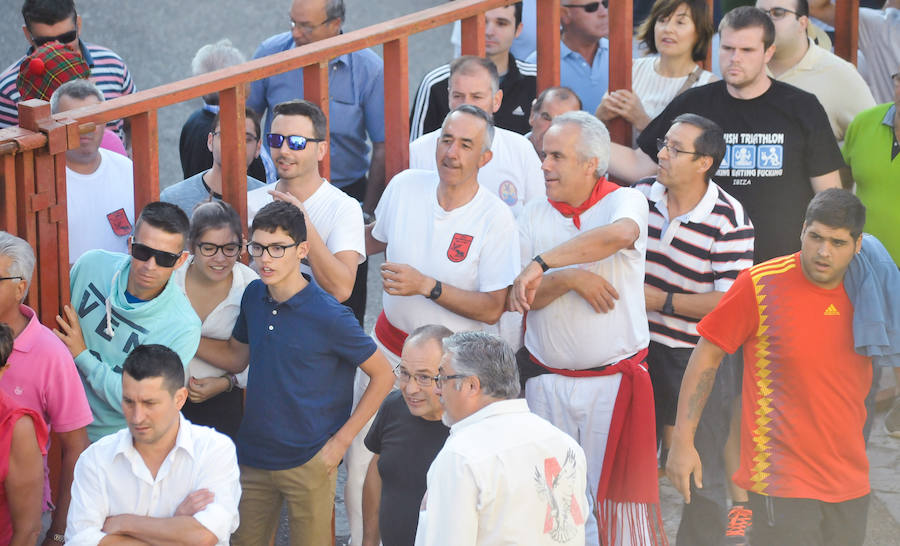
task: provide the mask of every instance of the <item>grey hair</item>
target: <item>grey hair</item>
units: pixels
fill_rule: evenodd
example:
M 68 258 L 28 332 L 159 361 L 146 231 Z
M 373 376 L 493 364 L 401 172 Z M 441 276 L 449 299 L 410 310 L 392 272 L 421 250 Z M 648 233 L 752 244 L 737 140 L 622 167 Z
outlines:
M 191 63 L 192 72 L 195 76 L 246 62 L 246 56 L 239 50 L 233 46 L 231 41 L 227 39 L 222 39 L 215 43 L 205 45 L 200 48 L 195 55 Z M 210 93 L 203 96 L 204 102 L 213 105 L 218 104 L 218 93 Z
M 52 94 L 50 99 L 51 113 L 55 114 L 59 112 L 59 102 L 61 97 L 66 96 L 74 99 L 81 100 L 93 96 L 97 97 L 101 103 L 105 100 L 103 94 L 93 82 L 87 79 L 74 79 L 63 84 Z
M 499 73 L 495 64 L 490 59 L 469 55 L 463 55 L 453 60 L 450 65 L 450 76 L 448 80 L 448 84 L 452 92 L 452 83 L 454 75 L 458 74 L 468 75 L 476 72 L 478 67 L 482 68 L 489 76 L 492 92 L 492 96 L 496 95 L 500 88 L 500 80 Z
M 598 162 L 595 174 L 598 178 L 606 174 L 609 165 L 610 149 L 610 136 L 607 128 L 602 122 L 594 116 L 584 111 L 571 111 L 560 115 L 554 118 L 551 126 L 556 126 L 564 124 L 569 124 L 578 126 L 580 130 L 580 137 L 577 141 L 575 153 L 581 161 L 586 161 L 596 158 Z
M 325 7 L 326 15 L 327 19 L 330 20 L 338 19 L 343 22 L 345 19 L 345 8 L 343 0 L 327 0 Z
M 428 324 L 417 328 L 410 333 L 404 344 L 410 344 L 421 345 L 431 341 L 437 342 L 441 346 L 444 339 L 450 337 L 453 333 L 450 329 L 442 325 Z
M 35 257 L 33 249 L 28 242 L 5 231 L 0 231 L 0 256 L 7 256 L 11 261 L 7 274 L 9 276 L 21 276 L 26 282 L 26 294 L 30 286 L 35 264 Z
M 482 120 L 485 124 L 484 139 L 483 138 L 482 153 L 491 149 L 493 140 L 495 133 L 495 127 L 491 117 L 487 112 L 476 106 L 467 104 L 463 104 L 450 111 L 445 118 L 442 124 L 442 130 L 451 116 L 455 113 L 459 112 L 474 116 Z
M 520 393 L 519 373 L 512 348 L 507 343 L 497 336 L 481 331 L 459 332 L 443 340 L 444 351 L 449 354 L 456 373 L 479 378 L 482 392 L 488 396 L 501 399 L 513 399 L 518 397 Z

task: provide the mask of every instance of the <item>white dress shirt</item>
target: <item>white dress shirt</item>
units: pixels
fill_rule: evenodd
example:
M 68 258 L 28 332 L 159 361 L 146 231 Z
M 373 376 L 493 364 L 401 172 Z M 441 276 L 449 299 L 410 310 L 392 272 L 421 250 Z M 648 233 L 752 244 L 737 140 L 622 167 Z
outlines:
M 201 489 L 207 489 L 214 493 L 214 501 L 193 516 L 200 524 L 216 535 L 219 545 L 227 545 L 239 522 L 238 508 L 241 492 L 235 446 L 229 438 L 213 429 L 192 424 L 181 415 L 175 446 L 165 459 L 154 478 L 140 455 L 134 447 L 130 431 L 126 428 L 101 439 L 87 448 L 80 456 L 75 467 L 71 502 L 67 518 L 66 545 L 96 545 L 107 535 L 102 530 L 107 517 L 125 514 L 169 519 L 188 494 Z

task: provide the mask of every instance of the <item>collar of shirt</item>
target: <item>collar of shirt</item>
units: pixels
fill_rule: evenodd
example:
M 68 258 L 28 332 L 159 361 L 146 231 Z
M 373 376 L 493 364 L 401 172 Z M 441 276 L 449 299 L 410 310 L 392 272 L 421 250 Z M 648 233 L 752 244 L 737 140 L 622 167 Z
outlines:
M 179 413 L 179 428 L 176 438 L 175 446 L 167 455 L 154 480 L 142 457 L 133 444 L 133 437 L 127 428 L 120 436 L 113 454 L 113 458 L 122 455 L 130 462 L 134 475 L 151 483 L 158 481 L 165 477 L 171 464 L 174 454 L 181 450 L 188 456 L 193 459 L 194 455 L 193 437 L 190 423 L 184 416 Z
M 601 38 L 598 43 L 598 48 L 594 56 L 594 62 L 590 64 L 592 68 L 600 66 L 596 63 L 602 59 L 608 49 L 608 42 L 607 38 Z M 578 53 L 568 48 L 564 42 L 560 39 L 560 52 L 561 58 L 575 58 L 584 60 L 580 53 Z
M 298 309 L 311 297 L 318 287 L 308 290 L 315 285 L 315 281 L 308 274 L 302 273 L 302 275 L 309 284 L 287 300 L 279 302 L 270 296 L 268 288 L 264 283 L 260 296 L 263 302 L 276 307 L 281 306 L 286 306 L 292 308 Z
M 797 71 L 809 71 L 814 70 L 821 57 L 825 54 L 825 50 L 821 48 L 813 42 L 811 38 L 807 37 L 808 43 L 808 50 L 798 63 L 792 67 L 779 77 L 779 79 L 783 79 L 792 72 Z M 767 71 L 771 77 L 771 75 L 767 67 Z
M 41 325 L 37 319 L 34 310 L 23 304 L 19 304 L 19 311 L 28 319 L 28 323 L 21 333 L 14 339 L 14 343 L 13 350 L 26 353 L 30 352 L 37 338 L 37 334 Z
M 894 121 L 896 114 L 897 109 L 897 105 L 895 104 L 889 107 L 881 123 L 886 126 L 891 127 L 889 128 L 894 128 Z
M 655 204 L 656 208 L 664 218 L 663 233 L 659 240 L 666 244 L 671 243 L 679 226 L 685 223 L 702 223 L 712 212 L 718 197 L 718 186 L 712 182 L 708 182 L 705 194 L 693 209 L 675 218 L 669 218 L 669 213 L 667 207 L 667 189 L 661 182 L 655 181 L 650 189 L 650 198 Z
M 87 65 L 92 68 L 94 67 L 94 64 L 92 56 L 90 53 L 86 43 L 79 38 L 78 40 L 81 53 Z M 35 46 L 30 46 L 26 52 L 26 56 L 31 55 L 35 50 Z
M 523 413 L 528 413 L 530 410 L 525 399 L 517 398 L 518 399 L 503 400 L 491 403 L 479 410 L 456 423 L 450 428 L 450 434 L 458 433 L 459 431 L 495 416 L 508 414 Z
M 502 78 L 504 84 L 509 85 L 513 83 L 517 82 L 523 78 L 518 68 L 516 60 L 512 53 L 508 53 L 508 67 L 507 72 Z

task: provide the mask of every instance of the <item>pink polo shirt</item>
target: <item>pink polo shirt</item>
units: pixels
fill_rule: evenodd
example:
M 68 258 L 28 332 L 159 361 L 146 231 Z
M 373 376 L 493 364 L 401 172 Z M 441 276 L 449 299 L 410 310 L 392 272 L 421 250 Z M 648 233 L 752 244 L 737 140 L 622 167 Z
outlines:
M 29 320 L 27 326 L 15 339 L 7 370 L 0 378 L 0 387 L 16 404 L 33 410 L 40 414 L 50 430 L 57 432 L 69 432 L 87 426 L 93 419 L 79 374 L 68 349 L 51 330 L 41 324 L 33 310 L 25 305 L 20 305 L 20 310 Z M 44 509 L 48 509 L 50 505 L 49 470 L 45 456 Z

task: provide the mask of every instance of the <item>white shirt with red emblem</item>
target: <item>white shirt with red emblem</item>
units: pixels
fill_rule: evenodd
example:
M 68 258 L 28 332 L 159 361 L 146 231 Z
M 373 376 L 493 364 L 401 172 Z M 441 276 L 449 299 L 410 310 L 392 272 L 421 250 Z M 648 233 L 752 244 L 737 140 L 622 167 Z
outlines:
M 410 265 L 423 274 L 458 288 L 471 291 L 490 292 L 509 286 L 521 269 L 518 245 L 518 230 L 515 219 L 507 206 L 481 186 L 472 201 L 448 212 L 438 204 L 436 192 L 439 180 L 436 172 L 410 169 L 395 176 L 388 185 L 375 211 L 376 221 L 372 234 L 375 239 L 387 243 L 386 261 Z M 440 323 L 455 332 L 485 329 L 485 323 L 459 315 L 422 296 L 396 296 L 383 292 L 383 308 L 387 318 L 394 326 L 408 333 L 421 325 Z
M 510 207 L 515 217 L 520 215 L 525 205 L 533 200 L 546 200 L 546 193 L 540 161 L 531 143 L 522 135 L 496 126 L 491 148 L 493 156 L 479 171 L 478 178 L 480 184 Z M 410 168 L 437 171 L 436 148 L 441 131 L 439 129 L 420 137 L 410 144 Z
M 618 188 L 580 215 L 581 229 L 575 228 L 572 218 L 566 218 L 546 201 L 529 204 L 519 219 L 522 259 L 527 260 L 593 228 L 604 226 L 624 218 L 634 220 L 641 230 L 633 248 L 620 250 L 603 260 L 572 266 L 600 275 L 613 285 L 619 296 L 610 312 L 598 313 L 575 291 L 567 292 L 542 309 L 529 311 L 526 318 L 525 345 L 533 356 L 546 365 L 557 368 L 579 370 L 611 364 L 635 354 L 649 345 L 649 334 L 644 295 L 645 256 L 647 239 L 648 205 L 646 198 L 637 190 L 630 188 Z

